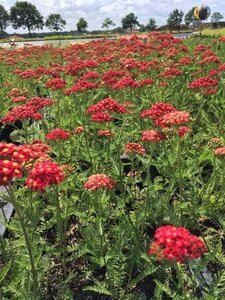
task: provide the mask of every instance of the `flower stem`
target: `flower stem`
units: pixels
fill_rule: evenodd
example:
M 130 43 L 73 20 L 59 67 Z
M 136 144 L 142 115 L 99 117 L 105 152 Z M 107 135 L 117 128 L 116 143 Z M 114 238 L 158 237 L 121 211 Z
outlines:
M 32 252 L 32 249 L 28 235 L 20 209 L 16 199 L 15 198 L 13 190 L 11 186 L 9 186 L 8 190 L 7 188 L 10 198 L 10 199 L 13 205 L 19 220 L 21 227 L 25 240 L 26 245 L 30 261 L 31 266 L 31 270 L 33 279 L 33 300 L 38 299 L 37 296 L 37 291 L 41 292 L 39 290 L 39 289 L 37 277 L 37 273 L 35 267 L 34 260 Z
M 179 288 L 181 288 L 183 295 L 185 294 L 185 290 L 184 283 L 181 273 L 179 266 L 177 262 L 175 262 L 174 265 L 174 267 L 176 271 L 176 276 L 177 274 Z

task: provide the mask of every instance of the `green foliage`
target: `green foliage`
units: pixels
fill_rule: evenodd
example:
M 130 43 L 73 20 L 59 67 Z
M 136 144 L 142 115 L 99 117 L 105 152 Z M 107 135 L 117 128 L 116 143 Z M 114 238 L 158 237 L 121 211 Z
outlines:
M 62 31 L 62 30 L 65 26 L 66 25 L 66 21 L 63 19 L 62 18 L 60 14 L 50 14 L 47 18 L 47 19 L 45 23 L 46 27 L 47 27 L 51 30 L 58 32 L 58 31 Z
M 146 26 L 145 27 L 146 30 L 150 31 L 154 31 L 156 28 L 157 27 L 156 22 L 154 18 L 150 18 Z
M 8 13 L 3 6 L 4 5 L 0 5 L 0 28 L 2 36 L 3 37 L 5 36 L 4 32 L 4 28 L 5 30 L 9 24 L 9 18 L 10 20 Z
M 105 18 L 102 24 L 102 28 L 106 28 L 107 32 L 109 30 L 107 29 L 111 26 L 115 26 L 115 24 L 110 18 L 106 18 L 106 20 Z
M 194 11 L 196 7 L 192 7 L 192 9 L 191 9 L 185 14 L 184 19 L 185 24 L 189 26 L 189 25 L 193 24 L 200 23 L 200 21 L 196 19 L 194 15 Z
M 10 18 L 12 25 L 13 28 L 16 29 L 20 28 L 20 27 L 29 29 L 28 30 L 31 37 L 31 31 L 37 29 L 42 29 L 44 24 L 43 22 L 43 18 L 40 13 L 34 5 L 25 1 L 18 1 L 11 7 L 10 12 Z
M 167 21 L 167 23 L 169 27 L 169 29 L 179 29 L 183 19 L 184 13 L 182 10 L 175 9 L 175 10 L 171 12 Z
M 134 13 L 131 13 L 127 14 L 121 21 L 123 30 L 124 29 L 128 29 L 132 30 L 133 29 L 137 26 L 141 26 L 140 25 L 137 19 L 137 16 L 134 15 Z
M 224 18 L 222 14 L 219 12 L 214 12 L 211 16 L 211 22 L 213 23 L 217 23 Z
M 80 18 L 77 24 L 76 24 L 78 32 L 82 33 L 83 32 L 85 31 L 88 26 L 88 25 L 87 21 L 83 18 Z

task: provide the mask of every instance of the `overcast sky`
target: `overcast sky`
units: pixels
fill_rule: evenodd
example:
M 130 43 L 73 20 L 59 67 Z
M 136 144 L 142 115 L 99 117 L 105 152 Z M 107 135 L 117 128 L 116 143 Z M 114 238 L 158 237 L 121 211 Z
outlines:
M 111 18 L 117 26 L 121 26 L 121 19 L 130 12 L 133 12 L 138 18 L 139 23 L 146 25 L 150 17 L 155 18 L 157 25 L 162 25 L 166 23 L 169 13 L 175 9 L 183 10 L 185 13 L 194 6 L 196 6 L 203 3 L 190 0 L 187 1 L 181 0 L 114 0 L 116 1 L 109 0 L 33 0 L 27 1 L 35 5 L 40 12 L 45 18 L 52 13 L 60 13 L 67 23 L 65 30 L 72 30 L 76 29 L 76 24 L 81 16 L 88 22 L 88 30 L 101 29 L 102 22 L 107 17 Z M 225 0 L 205 0 L 204 4 L 209 6 L 212 12 L 220 11 L 225 18 Z M 0 3 L 9 11 L 10 7 L 17 1 L 7 0 L 0 0 Z M 7 31 L 11 33 L 13 32 L 17 33 L 28 32 L 21 29 L 15 30 L 8 27 Z M 43 31 L 49 31 L 45 27 Z

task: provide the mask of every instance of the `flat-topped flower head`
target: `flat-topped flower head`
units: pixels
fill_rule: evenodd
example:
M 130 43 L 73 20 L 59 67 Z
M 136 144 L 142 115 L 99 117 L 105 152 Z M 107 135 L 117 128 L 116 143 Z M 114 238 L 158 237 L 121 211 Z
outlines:
M 14 161 L 8 160 L 0 160 L 0 185 L 3 186 L 8 186 L 14 177 L 19 178 L 23 176 L 22 170 L 20 164 Z
M 90 176 L 87 181 L 83 186 L 86 189 L 92 191 L 101 188 L 108 189 L 108 190 L 113 188 L 115 185 L 115 181 L 107 176 L 108 175 L 102 174 L 94 174 Z
M 200 257 L 208 251 L 204 243 L 200 238 L 196 236 L 191 234 L 188 230 L 182 227 L 176 227 L 171 225 L 167 225 L 161 227 L 157 229 L 154 236 L 155 240 L 150 245 L 149 251 L 149 255 L 155 255 L 158 260 L 164 259 L 170 261 L 174 261 L 182 263 L 188 259 L 196 259 Z
M 169 104 L 163 102 L 160 102 L 153 104 L 150 109 L 143 111 L 140 113 L 140 117 L 143 118 L 149 118 L 156 119 L 162 116 L 167 113 L 174 111 L 176 111 L 176 108 Z
M 141 141 L 150 142 L 158 142 L 166 139 L 166 135 L 163 133 L 153 130 L 150 130 L 146 131 L 142 131 L 141 135 L 142 133 Z
M 56 185 L 62 182 L 64 178 L 64 175 L 62 170 L 57 163 L 55 163 L 51 161 L 46 161 L 44 162 L 36 163 L 33 169 L 29 171 L 28 177 L 26 181 L 26 186 L 27 186 L 32 190 L 40 192 L 44 192 L 49 185 Z
M 71 133 L 63 130 L 64 129 L 58 128 L 51 130 L 46 136 L 45 139 L 54 141 L 57 140 L 65 140 L 71 137 Z
M 125 152 L 126 154 L 131 153 L 136 153 L 140 155 L 142 155 L 146 153 L 146 150 L 145 149 L 141 144 L 137 143 L 130 143 L 126 144 L 125 148 Z

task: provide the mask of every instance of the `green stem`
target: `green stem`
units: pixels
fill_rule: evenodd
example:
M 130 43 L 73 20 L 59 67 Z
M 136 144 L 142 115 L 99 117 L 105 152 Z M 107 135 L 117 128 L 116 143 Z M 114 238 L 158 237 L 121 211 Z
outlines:
M 141 227 L 141 231 L 140 238 L 141 238 L 144 232 L 144 225 L 146 221 L 147 213 L 148 204 L 150 188 L 150 171 L 151 163 L 153 155 L 153 149 L 150 153 L 150 154 L 147 164 L 147 179 L 146 177 L 147 184 L 146 195 L 144 207 L 145 207 L 144 212 L 144 217 L 142 221 Z
M 98 205 L 99 207 L 96 213 L 98 212 L 98 216 L 99 230 L 100 238 L 101 250 L 102 256 L 108 277 L 110 291 L 112 292 L 113 300 L 115 295 L 113 286 L 113 281 L 111 277 L 110 269 L 108 263 L 106 259 L 104 247 L 104 231 L 102 221 L 102 214 L 103 210 L 102 201 L 102 197 L 104 197 L 104 192 L 102 196 L 101 198 L 100 194 L 98 194 L 99 196 Z
M 184 282 L 181 274 L 180 269 L 177 262 L 174 262 L 174 267 L 176 271 L 176 276 L 177 274 L 179 288 L 181 288 L 183 295 L 185 295 L 185 291 Z
M 178 134 L 177 141 L 177 162 L 179 178 L 179 187 L 180 199 L 181 201 L 185 200 L 183 198 L 183 177 L 182 170 L 181 155 L 181 151 L 180 138 Z
M 38 287 L 37 273 L 35 267 L 34 260 L 32 252 L 32 248 L 30 242 L 27 231 L 26 232 L 26 227 L 23 220 L 19 205 L 18 204 L 16 199 L 15 198 L 13 190 L 11 186 L 10 185 L 8 191 L 10 198 L 10 199 L 13 205 L 19 220 L 21 227 L 25 240 L 26 245 L 30 261 L 31 266 L 31 270 L 33 279 L 33 300 L 38 299 L 37 296 L 37 292 L 38 290 L 40 294 L 39 285 Z
M 56 199 L 57 217 L 57 227 L 58 239 L 58 243 L 60 250 L 60 260 L 62 264 L 63 269 L 63 273 L 66 274 L 66 270 L 65 257 L 63 253 L 64 251 L 64 243 L 65 245 L 64 236 L 64 224 L 61 213 L 61 209 L 60 205 L 59 194 L 58 186 L 56 186 Z
M 66 265 L 66 237 L 67 227 L 68 219 L 67 221 L 68 209 L 68 181 L 66 181 L 66 195 L 65 204 L 66 202 L 65 214 L 63 235 L 63 246 L 62 244 L 63 250 L 63 257 L 62 261 L 64 273 L 64 277 L 66 277 L 67 272 Z
M 5 263 L 7 260 L 7 253 L 6 252 L 4 243 L 2 237 L 0 237 L 0 240 L 1 252 Z

